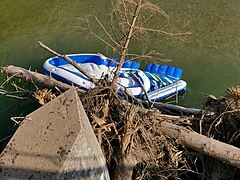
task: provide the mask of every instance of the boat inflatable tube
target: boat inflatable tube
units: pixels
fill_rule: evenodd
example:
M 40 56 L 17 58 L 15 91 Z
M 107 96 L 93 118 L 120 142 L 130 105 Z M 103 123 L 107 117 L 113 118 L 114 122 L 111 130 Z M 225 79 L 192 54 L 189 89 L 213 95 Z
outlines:
M 53 57 L 45 61 L 43 65 L 44 70 L 46 74 L 60 80 L 68 83 L 77 85 L 83 89 L 87 90 L 96 87 L 86 76 L 81 73 L 74 67 L 62 58 L 57 57 Z M 66 55 L 72 60 L 75 61 L 79 66 L 85 70 L 92 76 L 97 79 L 101 79 L 104 75 L 108 75 L 110 80 L 112 80 L 114 73 L 116 69 L 117 64 L 116 62 L 120 61 L 116 58 L 112 59 L 107 58 L 103 56 L 99 56 L 98 54 L 74 54 L 70 55 Z M 143 71 L 139 70 L 138 69 L 140 65 L 139 63 L 130 60 L 126 60 L 123 65 L 119 74 L 118 83 L 117 81 L 119 87 L 122 87 L 129 91 L 134 97 L 140 94 L 145 94 L 139 82 L 133 77 L 132 77 L 131 73 L 135 73 L 135 74 L 140 80 L 144 86 L 145 89 L 148 90 L 150 89 L 150 82 L 149 78 L 145 75 Z

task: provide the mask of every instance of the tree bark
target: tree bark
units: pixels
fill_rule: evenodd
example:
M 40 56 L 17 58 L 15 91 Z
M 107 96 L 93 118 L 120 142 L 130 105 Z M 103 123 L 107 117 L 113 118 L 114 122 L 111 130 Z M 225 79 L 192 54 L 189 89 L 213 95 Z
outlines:
M 56 80 L 53 78 L 39 73 L 24 69 L 24 68 L 14 66 L 10 65 L 10 66 L 1 67 L 1 71 L 4 73 L 8 74 L 11 76 L 12 76 L 23 79 L 23 80 L 31 83 L 41 87 L 55 90 L 58 89 L 63 92 L 70 88 L 71 86 L 69 85 Z M 85 93 L 85 91 L 78 88 L 77 91 L 81 93 Z
M 172 138 L 179 139 L 182 144 L 199 152 L 210 156 L 238 168 L 240 168 L 240 149 L 231 145 L 224 143 L 197 133 L 189 130 L 183 127 L 178 126 L 174 124 L 166 122 L 161 122 L 161 126 L 159 129 L 160 132 Z

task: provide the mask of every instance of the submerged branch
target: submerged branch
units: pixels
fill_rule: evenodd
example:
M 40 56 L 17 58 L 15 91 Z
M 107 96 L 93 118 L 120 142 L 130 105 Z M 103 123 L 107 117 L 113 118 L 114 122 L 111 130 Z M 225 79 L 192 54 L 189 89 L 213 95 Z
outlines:
M 193 108 L 189 108 L 177 105 L 163 103 L 161 102 L 155 102 L 153 103 L 153 107 L 154 107 L 160 110 L 170 110 L 174 112 L 179 112 L 181 114 L 186 114 L 199 115 L 203 114 L 207 116 L 211 116 L 214 115 L 214 112 L 207 111 L 200 109 Z M 146 104 L 146 102 L 142 101 L 143 104 Z
M 26 99 L 30 98 L 28 96 L 33 94 L 35 92 L 27 91 L 28 90 L 23 91 L 19 91 L 9 92 L 6 90 L 2 88 L 0 88 L 0 94 L 5 96 L 13 98 L 19 99 L 23 100 L 21 99 Z M 23 96 L 24 95 L 26 96 Z

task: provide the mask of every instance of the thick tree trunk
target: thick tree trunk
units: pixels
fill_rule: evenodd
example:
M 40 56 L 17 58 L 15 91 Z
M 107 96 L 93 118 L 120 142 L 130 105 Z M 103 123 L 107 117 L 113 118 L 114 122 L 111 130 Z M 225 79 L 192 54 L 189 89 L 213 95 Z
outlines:
M 179 139 L 182 144 L 199 152 L 210 156 L 226 163 L 236 167 L 240 168 L 240 149 L 231 145 L 224 143 L 197 133 L 189 130 L 183 127 L 178 126 L 174 124 L 166 122 L 162 122 L 159 131 L 164 134 L 172 138 Z

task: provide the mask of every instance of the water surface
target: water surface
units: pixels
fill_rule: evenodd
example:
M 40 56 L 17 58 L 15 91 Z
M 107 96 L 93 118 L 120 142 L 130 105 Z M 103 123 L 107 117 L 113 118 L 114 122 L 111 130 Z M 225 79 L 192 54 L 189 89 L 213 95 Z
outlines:
M 155 50 L 166 55 L 163 57 L 172 60 L 166 64 L 180 67 L 184 70 L 183 79 L 187 81 L 188 85 L 188 89 L 184 97 L 179 100 L 181 104 L 192 107 L 200 107 L 203 93 L 210 93 L 220 97 L 227 87 L 238 85 L 240 80 L 240 63 L 239 58 L 240 36 L 240 3 L 235 0 L 214 0 L 210 1 L 202 0 L 183 0 L 159 1 L 155 0 L 166 12 L 170 17 L 169 25 L 168 29 L 174 32 L 183 30 L 192 32 L 194 34 L 186 41 L 181 41 L 177 39 L 155 34 L 151 35 L 149 41 L 145 42 L 149 49 Z M 44 0 L 19 0 L 15 1 L 11 0 L 2 0 L 0 3 L 0 66 L 12 64 L 28 68 L 35 69 L 42 72 L 42 64 L 46 58 L 52 57 L 49 53 L 40 48 L 37 42 L 40 40 L 47 44 L 54 49 L 64 54 L 73 53 L 94 53 L 98 52 L 111 56 L 110 51 L 106 51 L 106 47 L 104 43 L 89 34 L 86 28 L 86 23 L 84 22 L 89 15 L 96 16 L 107 26 L 109 21 L 109 1 L 105 0 L 98 1 L 94 0 L 83 1 L 75 0 L 68 1 L 64 0 L 54 0 L 50 1 Z M 0 96 L 0 139 L 8 135 L 12 126 L 9 119 L 13 116 L 25 115 L 37 107 L 36 103 L 26 100 L 17 100 Z M 136 44 L 130 44 L 130 53 L 139 53 Z M 100 28 L 92 22 L 93 26 L 97 33 L 101 34 Z M 160 19 L 153 22 L 156 27 L 161 24 Z

